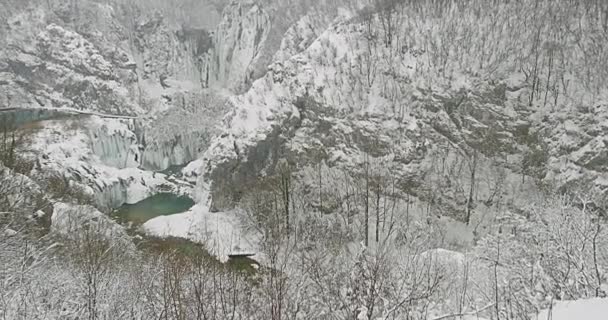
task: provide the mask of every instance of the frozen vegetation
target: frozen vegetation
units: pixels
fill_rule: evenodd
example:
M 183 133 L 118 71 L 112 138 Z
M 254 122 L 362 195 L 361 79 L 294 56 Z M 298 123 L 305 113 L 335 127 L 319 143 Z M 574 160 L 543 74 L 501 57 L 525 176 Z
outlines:
M 607 1 L 491 0 L 0 0 L 0 319 L 302 320 L 306 319 L 367 320 L 603 320 L 608 317 L 608 11 Z M 131 218 L 123 213 L 134 205 L 139 211 L 165 199 L 184 203 L 165 203 Z

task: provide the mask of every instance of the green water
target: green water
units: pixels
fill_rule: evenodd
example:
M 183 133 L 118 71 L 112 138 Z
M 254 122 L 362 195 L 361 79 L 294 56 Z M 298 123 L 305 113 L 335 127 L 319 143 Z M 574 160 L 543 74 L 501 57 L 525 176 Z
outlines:
M 112 215 L 118 219 L 125 222 L 131 222 L 137 224 L 142 224 L 147 221 L 156 217 L 170 215 L 184 212 L 191 208 L 194 204 L 193 200 L 186 196 L 181 196 L 169 193 L 162 193 L 153 196 L 131 205 L 128 204 L 121 207 L 114 211 Z
M 170 193 L 161 193 L 145 199 L 135 204 L 126 204 L 112 212 L 112 216 L 121 223 L 127 225 L 127 229 L 139 235 L 138 226 L 155 217 L 164 216 L 185 212 L 195 204 L 193 200 L 186 196 L 181 196 Z M 250 275 L 256 275 L 257 269 L 254 265 L 259 265 L 256 261 L 248 257 L 231 257 L 224 265 L 208 252 L 203 245 L 185 239 L 169 237 L 167 238 L 157 238 L 141 234 L 136 244 L 139 248 L 148 252 L 157 253 L 170 253 L 185 257 L 193 257 L 228 268 L 233 271 L 244 272 Z

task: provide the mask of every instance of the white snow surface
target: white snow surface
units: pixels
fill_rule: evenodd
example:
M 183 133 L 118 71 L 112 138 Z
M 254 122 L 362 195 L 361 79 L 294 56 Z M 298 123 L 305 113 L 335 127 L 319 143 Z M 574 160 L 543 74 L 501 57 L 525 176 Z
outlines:
M 445 249 L 441 248 L 431 250 L 421 253 L 421 257 L 424 259 L 430 259 L 438 263 L 447 265 L 458 266 L 460 267 L 466 263 L 466 257 L 463 253 L 455 251 Z
M 91 206 L 75 205 L 63 203 L 55 203 L 52 216 L 51 217 L 51 229 L 55 232 L 65 235 L 69 235 L 75 232 L 87 224 L 94 224 L 104 231 L 104 236 L 111 238 L 117 235 L 126 235 L 124 229 L 117 224 L 113 223 L 110 218 Z
M 81 205 L 76 205 L 58 202 L 53 205 L 53 213 L 51 217 L 51 230 L 56 233 L 68 238 L 79 241 L 81 240 L 79 236 L 83 230 L 92 230 L 101 234 L 104 238 L 123 250 L 135 250 L 135 246 L 127 234 L 125 229 L 114 221 L 108 216 L 91 206 Z
M 254 253 L 258 251 L 256 248 L 257 237 L 254 233 L 246 231 L 242 226 L 242 212 L 235 210 L 224 212 L 209 212 L 208 207 L 202 204 L 197 204 L 188 211 L 184 213 L 158 217 L 148 221 L 143 225 L 143 229 L 147 234 L 160 237 L 175 237 L 187 239 L 205 245 L 208 251 L 217 257 L 221 261 L 226 263 L 229 254 L 248 253 Z
M 591 299 L 586 299 L 571 301 L 561 301 L 556 303 L 551 310 L 544 310 L 537 316 L 532 319 L 545 320 L 604 320 L 608 318 L 608 299 L 604 298 L 593 298 Z

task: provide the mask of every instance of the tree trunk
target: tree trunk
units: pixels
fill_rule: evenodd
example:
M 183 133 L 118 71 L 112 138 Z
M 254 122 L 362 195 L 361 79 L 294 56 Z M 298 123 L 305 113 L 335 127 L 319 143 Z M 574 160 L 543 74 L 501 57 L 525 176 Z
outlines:
M 365 198 L 364 202 L 365 208 L 365 225 L 364 223 L 365 231 L 365 246 L 367 247 L 369 244 L 369 163 L 367 158 L 366 157 L 365 170 Z
M 379 237 L 380 219 L 380 206 L 379 208 L 380 200 L 380 195 L 381 191 L 380 184 L 378 183 L 376 191 L 376 209 L 375 236 L 376 243 L 380 242 L 379 241 Z
M 470 183 L 469 196 L 467 202 L 466 216 L 465 221 L 467 225 L 470 223 L 471 213 L 473 206 L 473 201 L 475 182 L 476 177 L 477 155 L 477 151 L 474 151 L 472 163 L 470 163 Z

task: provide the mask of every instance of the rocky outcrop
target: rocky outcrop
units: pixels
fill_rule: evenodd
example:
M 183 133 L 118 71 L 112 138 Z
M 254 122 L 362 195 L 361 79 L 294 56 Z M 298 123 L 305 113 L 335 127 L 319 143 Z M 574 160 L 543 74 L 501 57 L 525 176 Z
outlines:
M 287 29 L 282 39 L 278 50 L 274 55 L 272 62 L 281 62 L 287 60 L 295 55 L 304 51 L 323 33 L 332 22 L 333 16 L 327 12 L 324 12 L 322 7 L 314 7 L 308 9 L 311 11 L 304 15 Z
M 179 93 L 174 96 L 173 102 L 176 106 L 166 111 L 145 119 L 136 122 L 136 132 L 141 145 L 142 155 L 140 162 L 142 168 L 149 170 L 164 170 L 170 167 L 183 166 L 199 158 L 208 147 L 211 141 L 219 130 L 218 126 L 224 114 L 226 99 L 211 92 L 201 94 L 193 93 Z
M 608 195 L 608 155 L 607 151 L 608 141 L 608 122 L 607 103 L 600 103 L 590 108 L 580 107 L 571 107 L 558 110 L 544 116 L 538 128 L 545 138 L 551 156 L 548 166 L 547 181 L 560 185 L 565 189 L 573 186 L 579 188 L 583 186 L 589 189 L 583 192 L 591 193 L 594 189 L 604 195 Z
M 202 29 L 190 29 L 184 28 L 177 30 L 171 30 L 163 16 L 158 13 L 142 18 L 135 28 L 133 42 L 134 52 L 137 62 L 137 68 L 142 79 L 150 79 L 165 86 L 164 80 L 170 78 L 200 83 L 201 74 L 200 57 L 208 51 L 212 45 L 209 31 Z
M 579 165 L 585 168 L 590 170 L 601 171 L 608 171 L 608 140 L 603 137 L 596 137 L 580 149 L 571 154 L 574 162 Z
M 5 106 L 27 108 L 36 107 L 53 108 L 70 108 L 114 114 L 135 114 L 138 110 L 128 90 L 136 79 L 134 70 L 122 69 L 114 64 L 97 49 L 95 45 L 78 33 L 52 23 L 42 27 L 38 25 L 48 18 L 34 10 L 27 16 L 20 16 L 11 26 L 16 34 L 24 34 L 23 38 L 17 37 L 10 40 L 9 46 L 4 49 L 0 58 L 7 66 L 0 74 L 0 84 L 4 93 L 0 98 L 0 102 Z M 35 18 L 41 19 L 38 21 L 27 21 Z

